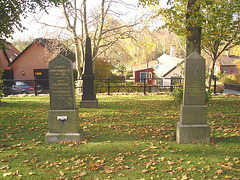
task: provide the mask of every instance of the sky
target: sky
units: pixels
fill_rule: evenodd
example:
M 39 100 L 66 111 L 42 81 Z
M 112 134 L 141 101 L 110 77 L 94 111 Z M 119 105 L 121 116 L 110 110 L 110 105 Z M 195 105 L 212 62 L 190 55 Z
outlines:
M 9 41 L 22 40 L 30 40 L 41 37 L 48 37 L 55 38 L 53 37 L 57 35 L 55 34 L 59 34 L 59 29 L 44 26 L 44 25 L 37 23 L 34 19 L 32 14 L 29 14 L 28 18 L 22 20 L 22 25 L 28 29 L 21 32 L 16 30 L 16 31 L 13 35 L 13 40 L 9 40 Z M 61 12 L 61 9 L 59 9 L 53 8 L 49 10 L 49 15 L 44 12 L 35 13 L 38 14 L 37 18 L 41 17 L 41 21 L 50 24 L 55 24 L 64 26 L 65 22 L 66 21 L 60 20 L 59 14 L 60 16 Z M 117 11 L 122 12 L 126 12 L 126 16 L 122 17 L 124 21 L 131 20 L 131 18 L 134 18 L 137 14 L 144 13 L 142 12 L 147 10 L 140 9 L 136 10 L 137 4 L 138 4 L 138 0 L 131 0 L 130 2 L 135 6 L 127 6 L 131 8 L 127 10 L 126 11 L 126 7 L 119 5 L 119 4 L 114 7 Z M 90 8 L 86 10 L 88 11 L 93 10 L 99 3 L 100 5 L 100 0 L 88 0 L 87 3 L 87 7 L 89 7 Z M 126 3 L 130 1 L 128 0 L 123 0 L 127 2 Z

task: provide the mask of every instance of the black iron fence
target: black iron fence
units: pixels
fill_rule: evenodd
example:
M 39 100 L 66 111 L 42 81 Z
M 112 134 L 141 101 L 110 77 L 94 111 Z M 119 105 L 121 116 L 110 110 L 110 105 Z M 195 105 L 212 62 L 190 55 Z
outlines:
M 140 79 L 113 79 L 109 78 L 105 79 L 95 79 L 95 87 L 96 93 L 107 93 L 109 96 L 111 93 L 118 92 L 141 92 L 145 95 L 148 91 L 149 93 L 154 92 L 172 92 L 175 87 L 179 86 L 179 85 L 183 80 L 183 78 L 179 78 L 173 77 L 175 78 L 152 78 L 146 79 L 148 78 Z M 4 79 L 3 81 L 6 86 L 11 82 L 21 81 L 28 82 L 32 82 L 33 85 L 34 83 L 34 93 L 36 97 L 38 94 L 37 89 L 37 85 L 47 81 L 48 82 L 44 84 L 48 84 L 49 79 L 45 79 L 37 80 L 39 79 L 29 80 L 22 80 Z M 82 89 L 82 86 L 77 86 L 77 85 L 76 81 L 79 81 L 81 85 L 82 79 L 78 79 L 78 80 L 75 81 L 75 88 L 78 89 Z M 216 93 L 216 78 L 214 78 L 214 83 L 213 85 L 214 89 L 214 93 Z M 47 91 L 50 88 L 46 85 L 43 89 Z
M 138 78 L 132 79 L 124 79 L 126 78 L 118 79 L 114 79 L 108 78 L 106 79 L 95 79 L 95 84 L 96 92 L 99 93 L 107 93 L 109 96 L 111 93 L 118 92 L 141 92 L 145 95 L 147 92 L 160 91 L 168 91 L 172 92 L 175 86 L 176 87 L 182 80 L 182 78 L 152 78 L 136 79 Z M 81 87 L 76 87 L 79 88 L 83 88 Z

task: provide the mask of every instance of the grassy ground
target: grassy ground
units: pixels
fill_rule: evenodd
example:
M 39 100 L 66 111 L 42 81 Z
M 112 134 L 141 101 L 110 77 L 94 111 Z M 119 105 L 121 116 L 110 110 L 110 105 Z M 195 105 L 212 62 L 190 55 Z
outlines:
M 214 96 L 212 100 L 208 105 L 208 122 L 211 126 L 211 143 L 179 145 L 175 141 L 176 122 L 180 119 L 179 104 L 175 103 L 171 97 L 166 95 L 150 95 L 146 96 L 136 95 L 116 96 L 98 96 L 99 102 L 99 109 L 79 109 L 80 125 L 84 132 L 84 140 L 80 143 L 69 143 L 47 144 L 44 139 L 48 129 L 48 123 L 49 97 L 4 97 L 0 106 L 0 179 L 115 179 L 240 179 L 240 114 L 239 110 L 240 104 L 240 97 L 230 96 Z M 79 107 L 80 97 L 76 99 Z

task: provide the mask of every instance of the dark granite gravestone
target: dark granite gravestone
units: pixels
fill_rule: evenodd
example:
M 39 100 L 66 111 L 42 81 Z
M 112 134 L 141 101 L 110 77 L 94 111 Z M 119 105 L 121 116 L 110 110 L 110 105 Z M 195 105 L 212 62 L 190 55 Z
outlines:
M 49 76 L 50 98 L 50 109 L 48 112 L 49 127 L 49 131 L 46 135 L 46 141 L 51 143 L 65 141 L 80 141 L 83 135 L 83 131 L 79 127 L 79 113 L 77 108 L 76 110 L 75 95 L 75 90 L 74 85 L 72 65 L 72 61 L 61 55 L 49 62 Z
M 176 140 L 179 143 L 206 142 L 210 142 L 210 127 L 207 123 L 207 108 L 205 100 L 205 59 L 196 52 L 194 52 L 186 58 L 185 65 L 185 70 L 183 102 L 181 106 L 180 118 L 180 122 L 177 123 Z
M 83 82 L 83 92 L 82 99 L 80 102 L 80 107 L 87 108 L 97 108 L 98 106 L 98 100 L 96 99 L 96 95 L 95 91 L 94 82 L 95 76 L 93 72 L 92 62 L 91 49 L 91 41 L 89 37 L 87 37 L 86 42 L 86 50 L 85 65 L 84 72 L 82 76 Z

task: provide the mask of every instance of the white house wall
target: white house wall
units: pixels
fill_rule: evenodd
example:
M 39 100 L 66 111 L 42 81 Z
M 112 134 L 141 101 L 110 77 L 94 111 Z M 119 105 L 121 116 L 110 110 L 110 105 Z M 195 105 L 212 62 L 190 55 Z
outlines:
M 181 77 L 179 76 L 183 77 L 183 74 L 181 72 L 183 71 L 181 67 L 182 66 L 179 66 L 176 68 L 168 74 L 166 74 L 168 75 L 164 77 L 166 78 L 177 77 Z

